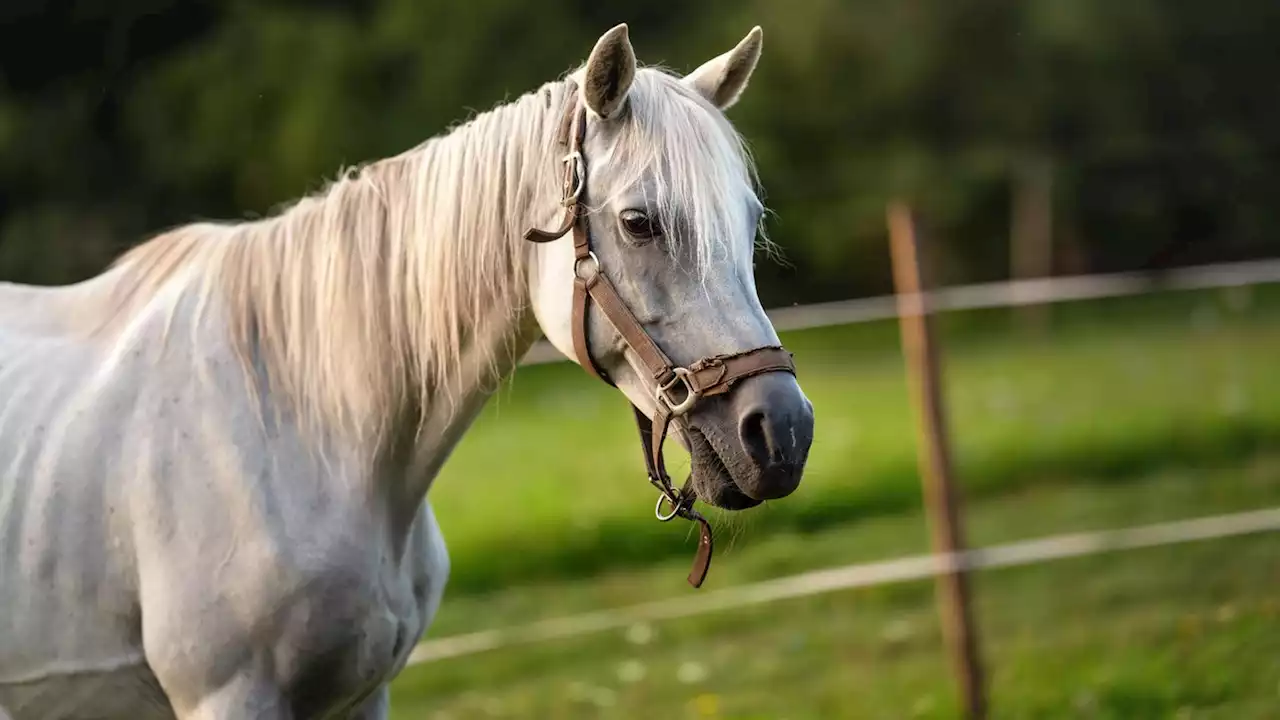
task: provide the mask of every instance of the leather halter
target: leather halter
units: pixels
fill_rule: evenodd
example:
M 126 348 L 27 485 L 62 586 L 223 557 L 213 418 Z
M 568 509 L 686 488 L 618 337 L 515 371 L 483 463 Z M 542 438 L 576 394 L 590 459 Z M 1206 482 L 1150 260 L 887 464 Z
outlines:
M 561 203 L 565 209 L 561 226 L 550 232 L 531 227 L 523 237 L 537 244 L 556 240 L 572 230 L 574 250 L 573 349 L 582 367 L 607 384 L 614 385 L 591 356 L 588 345 L 587 303 L 594 301 L 643 365 L 655 387 L 655 411 L 652 421 L 633 405 L 650 482 L 661 492 L 654 513 L 663 523 L 677 516 L 699 523 L 701 540 L 687 581 L 695 587 L 700 587 L 708 571 L 714 544 L 709 522 L 692 507 L 696 497 L 692 486 L 692 474 L 680 490 L 674 488 L 664 463 L 662 446 L 673 419 L 689 412 L 703 398 L 727 393 L 737 381 L 763 373 L 779 371 L 796 374 L 792 354 L 779 346 L 765 346 L 738 353 L 704 358 L 686 367 L 676 366 L 651 338 L 607 278 L 592 248 L 586 211 L 581 199 L 586 186 L 586 163 L 582 152 L 587 116 L 586 106 L 578 100 L 575 84 L 569 82 L 570 105 L 559 130 L 558 143 L 566 149 Z M 663 510 L 664 503 L 671 506 L 669 513 Z

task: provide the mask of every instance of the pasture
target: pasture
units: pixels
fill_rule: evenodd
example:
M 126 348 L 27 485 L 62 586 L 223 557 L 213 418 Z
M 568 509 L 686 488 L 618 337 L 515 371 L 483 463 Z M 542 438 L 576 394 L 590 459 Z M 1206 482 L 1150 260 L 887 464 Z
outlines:
M 403 720 L 488 717 L 623 718 L 765 718 L 780 720 L 844 718 L 956 718 L 952 681 L 938 632 L 931 582 L 919 581 L 810 597 L 536 645 L 518 646 L 409 668 L 392 686 L 393 717 Z M 990 666 L 994 718 L 1221 718 L 1263 720 L 1280 705 L 1280 587 L 1280 549 L 1273 534 L 1161 547 L 975 574 L 976 614 Z M 1128 483 L 1040 488 L 972 503 L 968 514 L 974 543 L 985 544 L 1083 529 L 1100 529 L 1280 504 L 1280 454 L 1209 472 L 1166 471 Z M 678 559 L 647 569 L 446 602 L 436 627 L 440 635 L 464 632 L 678 594 L 685 563 Z M 904 512 L 801 537 L 777 535 L 721 560 L 717 584 L 745 582 L 818 566 L 926 551 L 924 519 L 920 512 Z
M 1057 305 L 1053 332 L 1038 340 L 1015 333 L 1009 311 L 971 311 L 940 316 L 959 475 L 969 498 L 1033 485 L 1124 480 L 1154 467 L 1235 460 L 1262 447 L 1280 445 L 1280 377 L 1273 358 L 1280 356 L 1280 288 L 1264 286 Z M 516 582 L 585 576 L 602 570 L 690 554 L 696 538 L 680 526 L 652 521 L 653 492 L 645 480 L 628 408 L 613 391 L 568 363 L 523 368 L 491 403 L 457 449 L 430 493 L 454 559 L 450 596 L 488 590 Z M 734 534 L 747 545 L 775 532 L 808 532 L 920 506 L 914 440 L 895 323 L 877 323 L 786 333 L 782 339 L 796 354 L 801 379 L 821 424 L 802 488 L 786 499 L 739 517 L 709 510 L 727 549 Z M 688 466 L 675 443 L 668 449 L 673 476 Z
M 942 317 L 953 428 L 972 544 L 983 545 L 1062 532 L 1116 527 L 1280 504 L 1280 378 L 1273 361 L 1280 349 L 1280 292 L 1259 286 L 1055 306 L 1053 333 L 1037 339 L 1018 334 L 1007 311 L 960 312 Z M 954 699 L 929 582 L 913 582 L 806 598 L 535 646 L 516 647 L 412 667 L 392 686 L 395 718 L 531 717 L 938 718 L 954 716 Z M 978 573 L 973 584 L 996 717 L 1263 718 L 1280 705 L 1280 646 L 1272 629 L 1280 618 L 1280 554 L 1273 535 L 1172 546 Z M 624 408 L 569 365 L 524 368 L 468 435 L 431 493 L 455 561 L 455 580 L 429 636 L 439 637 L 695 592 L 682 583 L 694 534 L 654 522 Z M 797 494 L 738 519 L 716 516 L 721 550 L 706 587 L 722 587 L 822 567 L 928 551 L 920 504 L 912 432 L 894 324 L 874 323 L 787 334 L 820 423 L 810 471 Z M 591 425 L 600 443 L 569 450 L 567 422 Z M 484 483 L 492 504 L 463 501 L 465 483 Z

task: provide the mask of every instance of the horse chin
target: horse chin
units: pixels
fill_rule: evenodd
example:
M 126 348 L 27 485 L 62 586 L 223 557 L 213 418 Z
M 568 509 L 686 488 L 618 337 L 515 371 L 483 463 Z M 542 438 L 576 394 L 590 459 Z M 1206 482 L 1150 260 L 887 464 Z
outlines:
M 748 509 L 759 505 L 762 501 L 751 498 L 740 489 L 722 455 L 717 449 L 715 445 L 702 430 L 696 427 L 689 427 L 685 437 L 691 458 L 693 488 L 700 500 L 718 508 L 733 511 Z

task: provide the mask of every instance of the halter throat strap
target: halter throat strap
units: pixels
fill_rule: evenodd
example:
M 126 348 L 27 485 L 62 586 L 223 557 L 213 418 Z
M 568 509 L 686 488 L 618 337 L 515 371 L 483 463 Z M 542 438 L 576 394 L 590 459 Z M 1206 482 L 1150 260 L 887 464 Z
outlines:
M 564 150 L 561 204 L 565 210 L 559 227 L 549 231 L 533 227 L 526 231 L 524 239 L 538 243 L 552 242 L 572 231 L 574 284 L 572 310 L 573 349 L 579 363 L 591 375 L 612 386 L 616 385 L 596 363 L 589 348 L 589 308 L 593 305 L 604 315 L 642 365 L 654 390 L 654 411 L 652 420 L 633 404 L 649 480 L 660 492 L 654 515 L 663 522 L 678 516 L 698 523 L 700 530 L 699 546 L 687 581 L 699 588 L 708 572 L 713 549 L 713 538 L 709 522 L 692 507 L 696 497 L 692 487 L 692 474 L 677 491 L 666 469 L 662 449 L 673 420 L 691 411 L 703 398 L 728 393 L 737 382 L 768 371 L 796 374 L 792 354 L 780 346 L 765 346 L 738 353 L 705 358 L 685 367 L 676 366 L 654 341 L 609 280 L 592 248 L 583 197 L 587 180 L 587 169 L 582 149 L 586 131 L 588 109 L 579 101 L 576 85 L 570 80 L 566 93 L 568 106 L 558 131 L 557 144 Z

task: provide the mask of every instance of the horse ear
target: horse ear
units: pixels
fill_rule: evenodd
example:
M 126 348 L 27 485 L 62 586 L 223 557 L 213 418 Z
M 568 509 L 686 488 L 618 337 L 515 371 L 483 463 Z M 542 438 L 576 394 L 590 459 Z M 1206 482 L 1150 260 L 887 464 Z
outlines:
M 629 40 L 627 24 L 623 23 L 614 27 L 600 37 L 589 56 L 585 67 L 583 89 L 584 100 L 589 108 L 599 116 L 607 118 L 615 114 L 624 102 L 635 76 L 637 63 L 633 48 Z
M 736 103 L 745 89 L 761 55 L 762 47 L 762 29 L 757 25 L 731 50 L 707 62 L 682 79 L 685 83 L 695 88 L 712 103 L 722 110 L 727 110 Z

